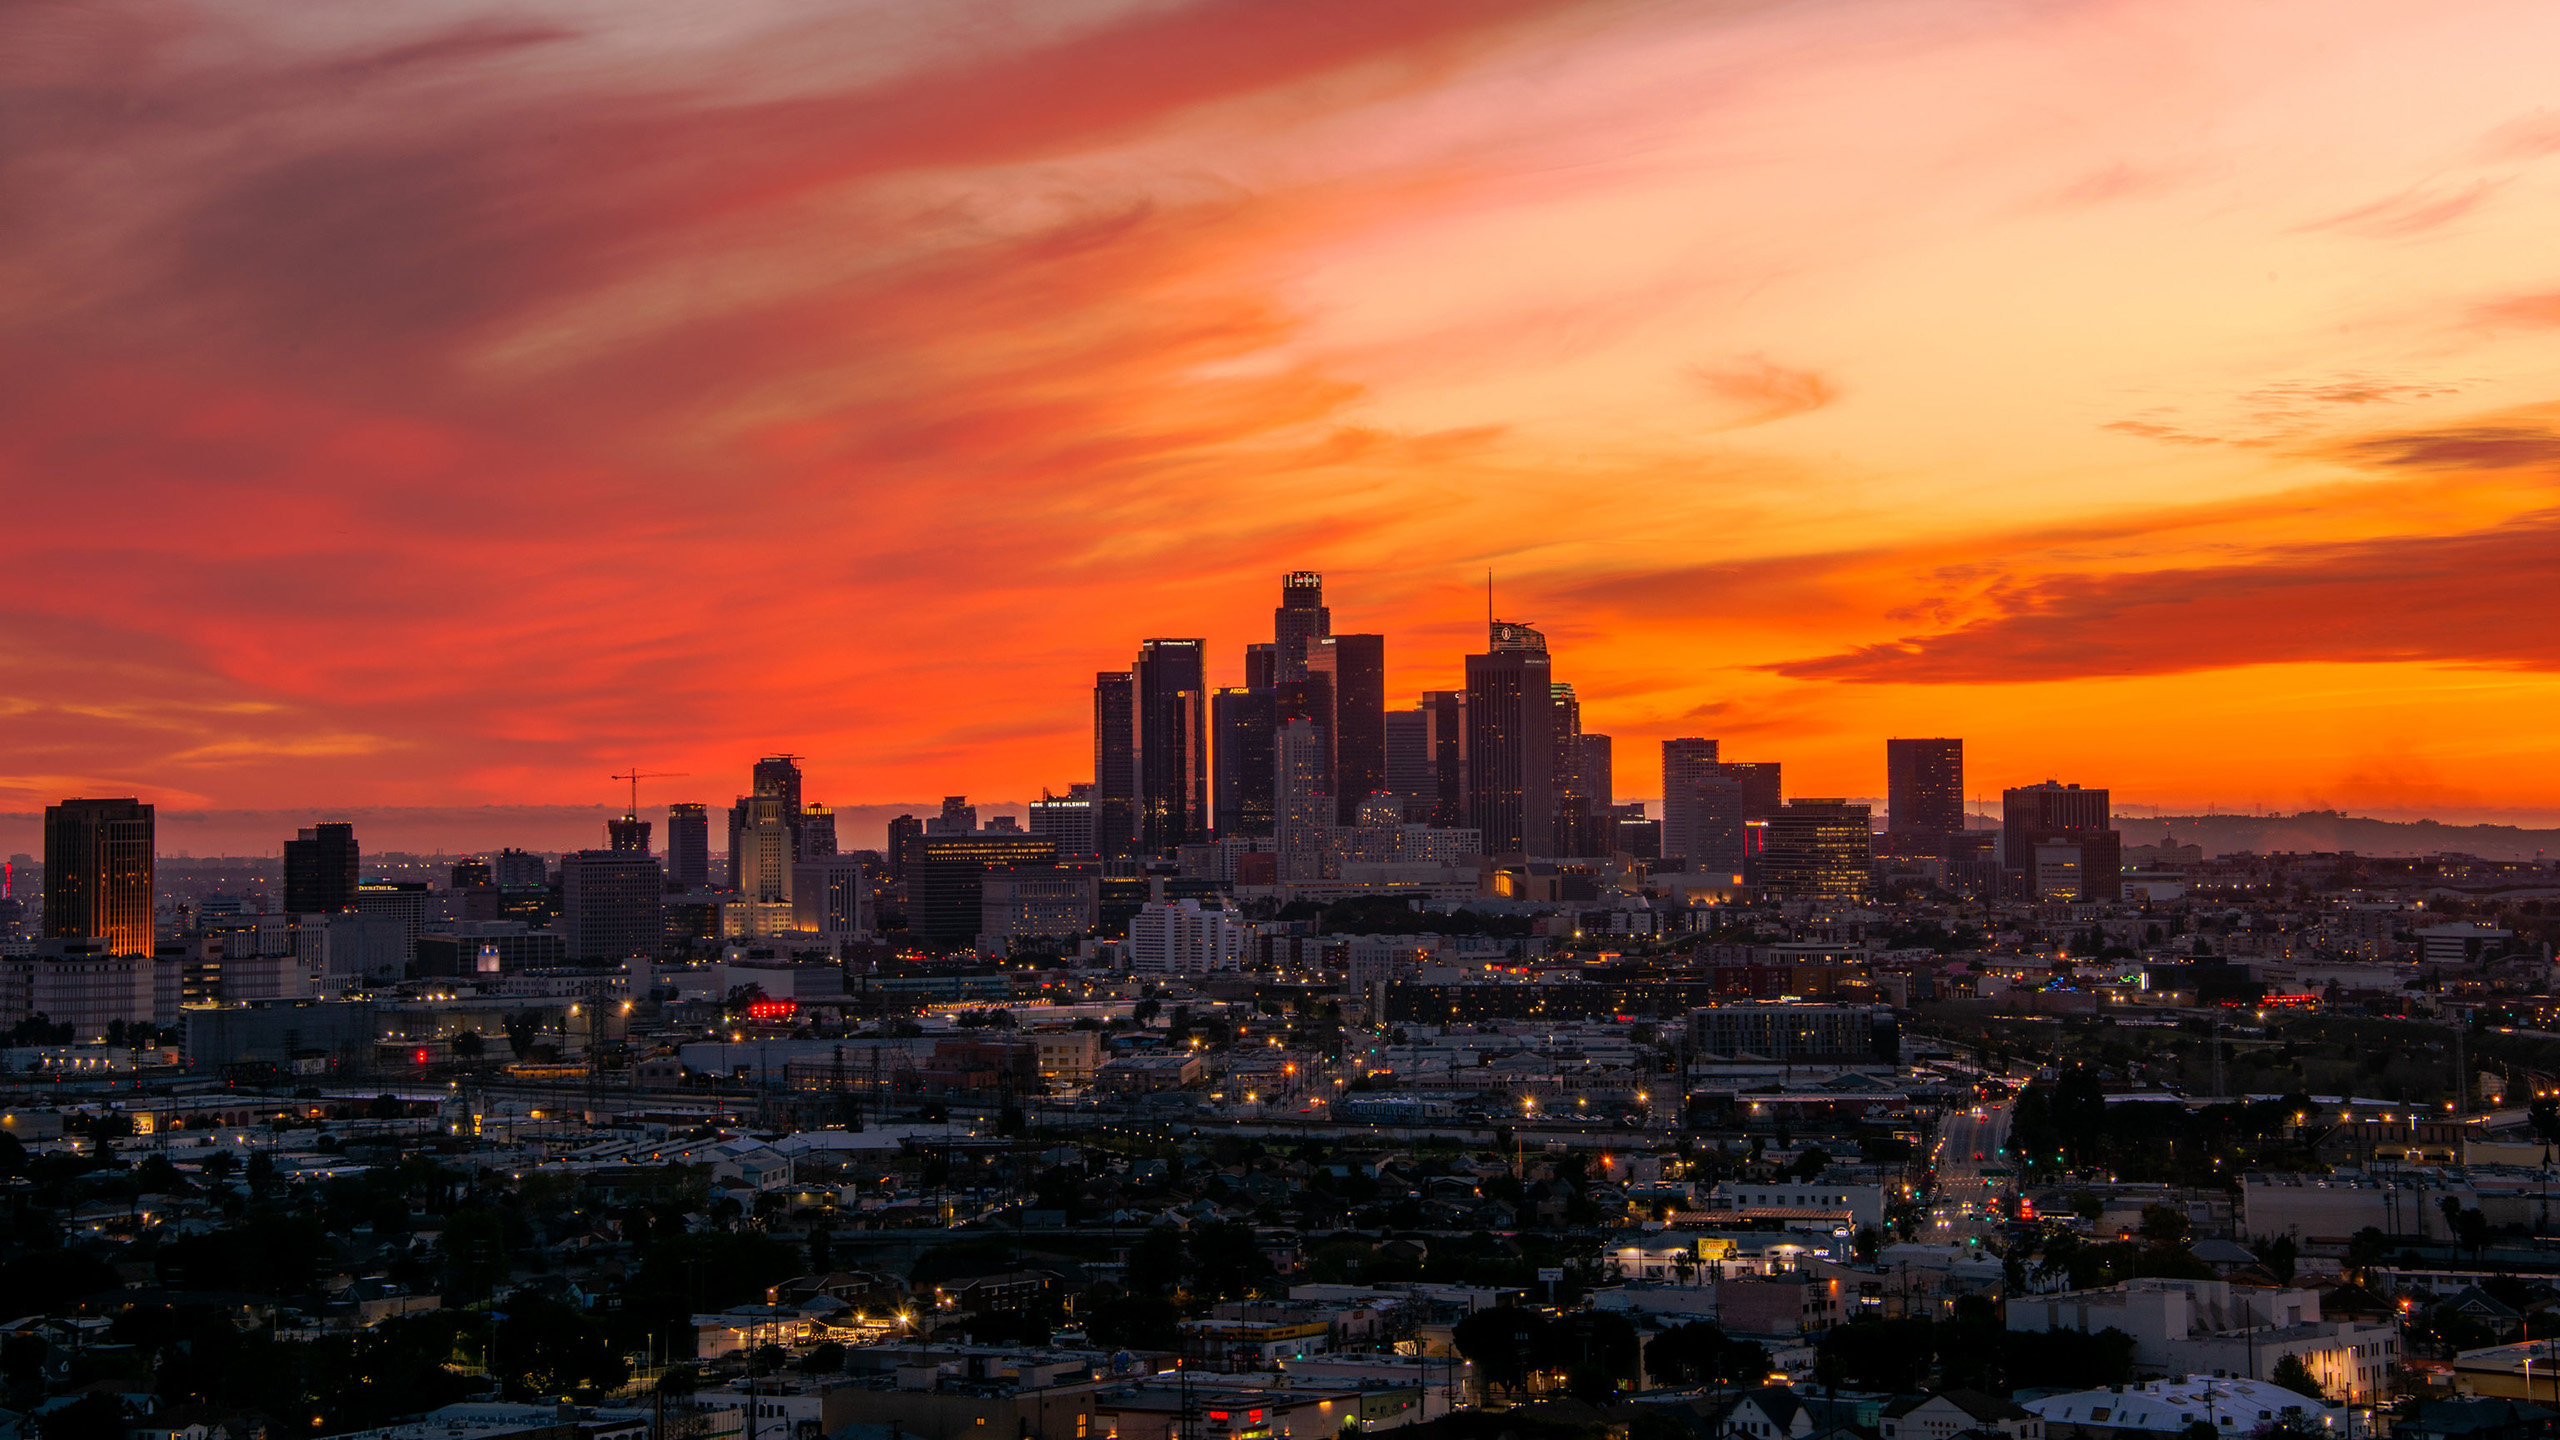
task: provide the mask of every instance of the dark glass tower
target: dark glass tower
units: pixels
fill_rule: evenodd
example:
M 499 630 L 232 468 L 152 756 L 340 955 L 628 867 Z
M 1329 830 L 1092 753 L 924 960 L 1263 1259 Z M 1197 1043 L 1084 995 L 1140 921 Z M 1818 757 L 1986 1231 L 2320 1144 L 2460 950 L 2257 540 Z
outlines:
M 1159 638 L 1142 641 L 1134 670 L 1137 743 L 1139 842 L 1143 854 L 1158 854 L 1208 838 L 1206 641 L 1194 638 Z
M 360 865 L 360 850 L 350 823 L 325 822 L 300 830 L 297 838 L 284 842 L 284 907 L 288 914 L 337 913 L 355 908 Z
M 1716 772 L 1711 765 L 1709 773 L 1688 780 L 1687 832 L 1683 840 L 1685 868 L 1692 872 L 1741 876 L 1746 869 L 1744 797 L 1741 782 Z
M 835 814 L 829 806 L 813 803 L 803 807 L 800 813 L 798 854 L 801 859 L 836 856 L 839 852 Z
M 1135 853 L 1137 841 L 1138 783 L 1136 761 L 1135 677 L 1131 671 L 1098 672 L 1094 692 L 1094 790 L 1096 846 L 1103 857 L 1123 857 Z
M 1404 801 L 1407 822 L 1428 823 L 1436 786 L 1429 737 L 1429 714 L 1419 707 L 1386 712 L 1386 789 Z
M 892 880 L 904 881 L 908 861 L 916 851 L 924 834 L 923 820 L 911 814 L 903 814 L 888 821 L 886 838 L 888 870 Z
M 1552 776 L 1554 741 L 1550 663 L 1543 636 L 1526 625 L 1497 621 L 1492 624 L 1490 652 L 1465 657 L 1469 785 L 1468 822 L 1480 831 L 1488 854 L 1523 853 L 1535 856 L 1553 856 L 1552 826 L 1555 810 Z
M 154 922 L 155 808 L 132 797 L 106 799 L 72 798 L 45 809 L 44 934 L 51 938 L 99 938 L 107 942 L 110 956 L 153 956 L 157 949 Z
M 2054 894 L 2057 878 L 2081 901 L 2114 901 L 2122 896 L 2121 835 L 2113 828 L 2110 791 L 2063 784 L 2049 780 L 2039 785 L 2004 790 L 2002 864 L 2033 895 Z M 2068 879 L 2045 874 L 2048 859 L 2066 859 Z
M 1273 808 L 1275 704 L 1271 688 L 1219 689 L 1212 698 L 1214 822 L 1219 836 L 1269 837 L 1273 832 Z
M 1331 683 L 1333 713 L 1328 727 L 1329 767 L 1337 809 L 1336 823 L 1355 824 L 1360 801 L 1386 787 L 1384 636 L 1375 634 L 1328 635 L 1315 640 L 1308 651 L 1309 678 L 1326 677 Z
M 1719 742 L 1713 738 L 1679 737 L 1662 741 L 1662 852 L 1665 857 L 1681 857 L 1695 863 L 1707 857 L 1697 841 L 1697 787 L 1701 781 L 1716 775 Z
M 1578 856 L 1596 853 L 1590 844 L 1591 803 L 1583 774 L 1579 701 L 1570 683 L 1551 682 L 1552 760 L 1552 787 L 1556 803 L 1552 843 L 1558 854 Z
M 700 803 L 676 803 L 668 807 L 667 834 L 668 844 L 667 857 L 668 879 L 671 888 L 683 891 L 707 888 L 710 884 L 707 807 Z
M 1278 646 L 1273 643 L 1252 643 L 1245 647 L 1245 688 L 1267 690 L 1274 688 L 1278 682 Z
M 1592 815 L 1599 816 L 1615 808 L 1613 738 L 1607 734 L 1585 731 L 1580 736 L 1580 774 Z
M 2030 869 L 2036 836 L 2112 830 L 2110 792 L 2104 788 L 2087 788 L 2048 780 L 2040 785 L 2010 788 L 2003 791 L 2004 864 L 2011 870 Z
M 1469 803 L 1467 748 L 1466 697 L 1464 691 L 1429 691 L 1423 693 L 1422 708 L 1426 717 L 1433 779 L 1429 824 L 1445 828 L 1465 826 Z
M 1717 771 L 1741 783 L 1745 821 L 1756 822 L 1769 820 L 1783 807 L 1782 762 L 1760 762 L 1732 761 L 1719 763 Z
M 1889 834 L 1937 849 L 1965 828 L 1963 797 L 1963 741 L 1955 738 L 1900 739 L 1887 739 Z

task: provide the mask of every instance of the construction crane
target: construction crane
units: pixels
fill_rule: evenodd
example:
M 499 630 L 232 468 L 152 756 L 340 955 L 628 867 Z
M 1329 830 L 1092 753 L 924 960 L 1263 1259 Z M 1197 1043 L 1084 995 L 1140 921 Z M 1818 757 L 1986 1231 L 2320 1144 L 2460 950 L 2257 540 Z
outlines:
M 689 772 L 638 772 L 635 765 L 632 771 L 610 775 L 610 779 L 629 782 L 631 789 L 630 805 L 626 815 L 637 818 L 637 786 L 640 780 L 650 778 L 674 778 L 686 776 Z

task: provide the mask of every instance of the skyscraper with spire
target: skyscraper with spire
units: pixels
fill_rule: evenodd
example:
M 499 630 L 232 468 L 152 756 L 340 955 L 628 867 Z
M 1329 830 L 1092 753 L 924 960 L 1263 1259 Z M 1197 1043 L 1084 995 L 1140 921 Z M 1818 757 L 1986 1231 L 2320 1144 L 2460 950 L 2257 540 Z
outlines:
M 1553 689 L 1545 637 L 1529 624 L 1496 620 L 1490 622 L 1488 652 L 1465 656 L 1469 825 L 1480 830 L 1487 852 L 1552 856 L 1555 813 Z

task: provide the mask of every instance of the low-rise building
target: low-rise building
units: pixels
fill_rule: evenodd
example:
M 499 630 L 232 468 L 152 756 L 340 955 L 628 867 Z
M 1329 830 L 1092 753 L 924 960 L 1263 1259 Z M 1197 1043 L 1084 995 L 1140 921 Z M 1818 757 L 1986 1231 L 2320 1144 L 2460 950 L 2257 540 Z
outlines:
M 2007 1327 L 2013 1331 L 2075 1330 L 2090 1334 L 2113 1328 L 2133 1338 L 2135 1364 L 2157 1371 L 2218 1374 L 2272 1380 L 2276 1366 L 2289 1356 L 2300 1361 L 2329 1396 L 2347 1403 L 2368 1404 L 2392 1392 L 2400 1362 L 2398 1327 L 2322 1320 L 2316 1290 L 2237 1287 L 2227 1281 L 2144 1278 L 2101 1289 L 2046 1295 L 2013 1295 L 2007 1300 Z
M 2200 1423 L 2221 1434 L 2252 1435 L 2289 1419 L 2298 1428 L 2345 1434 L 2347 1413 L 2271 1383 L 2188 1374 L 2182 1378 L 2052 1396 L 2025 1401 L 2022 1407 L 2040 1417 L 2048 1436 L 2093 1440 L 2145 1440 L 2149 1437 L 2179 1434 Z
M 2011 1401 L 1972 1390 L 1958 1389 L 1930 1395 L 1900 1397 L 1880 1408 L 1876 1429 L 1883 1440 L 1947 1440 L 1964 1433 L 1997 1434 L 2012 1440 L 2041 1440 L 2045 1433 L 2041 1417 Z
M 1725 1211 L 1741 1219 L 1781 1220 L 1791 1228 L 1847 1229 L 1882 1228 L 1886 1207 L 1884 1188 L 1876 1185 L 1838 1183 L 1817 1179 L 1768 1183 L 1725 1182 L 1716 1186 L 1708 1195 L 1708 1212 Z
M 1192 1054 L 1161 1054 L 1118 1057 L 1103 1063 L 1094 1072 L 1095 1089 L 1108 1094 L 1140 1094 L 1176 1090 L 1199 1083 L 1206 1077 L 1205 1065 L 1199 1056 Z
M 1029 1036 L 1035 1049 L 1041 1079 L 1080 1085 L 1091 1080 L 1101 1058 L 1100 1034 L 1093 1030 L 1062 1029 L 1033 1031 Z

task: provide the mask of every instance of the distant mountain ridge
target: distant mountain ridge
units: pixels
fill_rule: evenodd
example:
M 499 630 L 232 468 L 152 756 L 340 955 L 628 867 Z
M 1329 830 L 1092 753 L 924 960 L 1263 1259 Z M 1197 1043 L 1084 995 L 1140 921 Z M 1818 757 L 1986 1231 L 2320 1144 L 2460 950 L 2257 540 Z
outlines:
M 2430 820 L 2392 821 L 2329 811 L 2307 811 L 2289 815 L 2220 814 L 2148 817 L 2118 816 L 2114 822 L 2126 846 L 2158 844 L 2173 837 L 2178 844 L 2199 844 L 2207 856 L 2241 853 L 2316 852 L 2347 851 L 2381 858 L 2456 853 L 2501 860 L 2529 860 L 2545 854 L 2560 855 L 2560 829 L 2493 824 L 2455 825 Z

